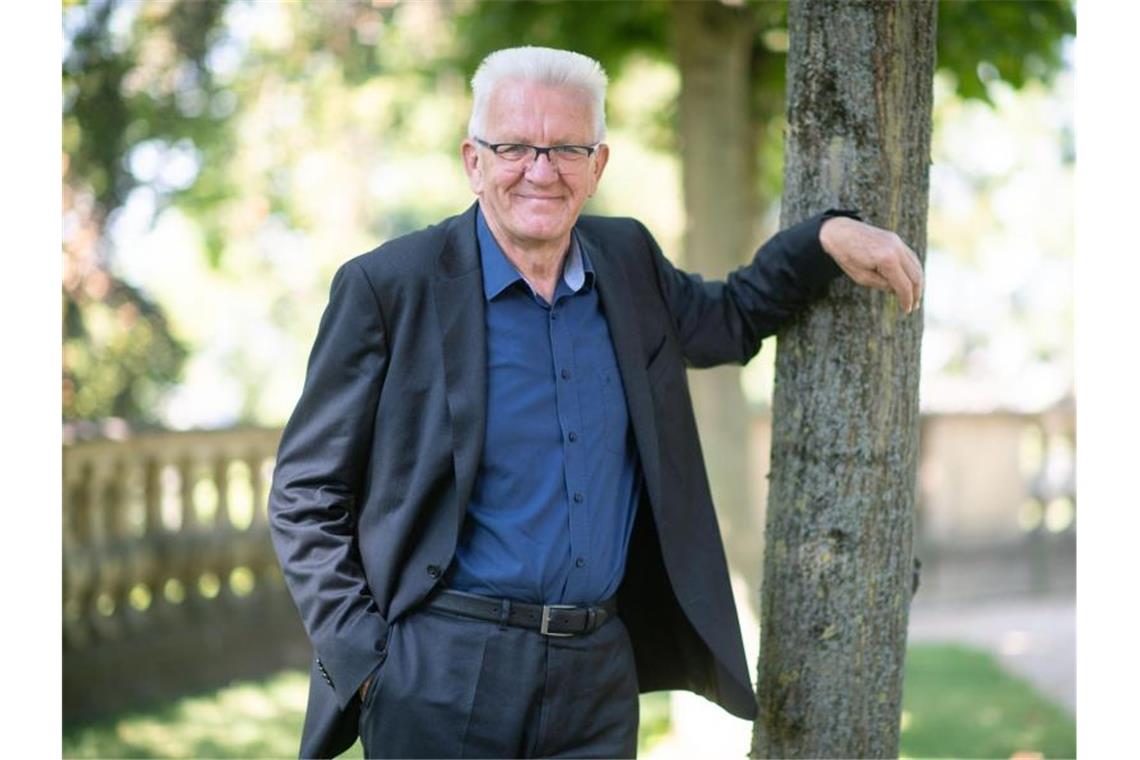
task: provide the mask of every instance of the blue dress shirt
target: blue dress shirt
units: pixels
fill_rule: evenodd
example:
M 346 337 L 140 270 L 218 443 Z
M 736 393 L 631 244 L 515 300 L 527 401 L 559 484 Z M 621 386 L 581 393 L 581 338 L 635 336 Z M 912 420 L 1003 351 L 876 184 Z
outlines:
M 496 242 L 479 210 L 477 228 L 483 276 L 487 354 L 487 422 L 482 458 L 446 584 L 454 589 L 531 603 L 593 604 L 615 594 L 620 583 L 642 481 L 624 391 L 608 327 L 594 284 L 594 269 L 575 235 L 551 305 L 531 289 Z

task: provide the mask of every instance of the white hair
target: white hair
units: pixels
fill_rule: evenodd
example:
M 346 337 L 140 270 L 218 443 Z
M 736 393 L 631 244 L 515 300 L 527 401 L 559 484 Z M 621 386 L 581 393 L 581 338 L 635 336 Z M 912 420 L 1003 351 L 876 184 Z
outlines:
M 487 107 L 492 95 L 500 83 L 506 80 L 519 80 L 581 90 L 589 99 L 594 118 L 595 141 L 603 141 L 606 134 L 604 102 L 608 79 L 602 67 L 596 60 L 576 52 L 542 47 L 527 46 L 497 50 L 483 59 L 471 80 L 474 99 L 468 130 L 469 137 L 484 137 Z

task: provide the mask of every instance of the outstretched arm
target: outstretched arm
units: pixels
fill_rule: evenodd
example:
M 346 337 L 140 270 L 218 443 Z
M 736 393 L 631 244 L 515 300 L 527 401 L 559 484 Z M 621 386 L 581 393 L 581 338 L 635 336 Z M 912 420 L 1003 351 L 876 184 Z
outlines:
M 663 255 L 647 231 L 642 229 L 652 252 L 659 286 L 674 322 L 683 355 L 690 366 L 703 367 L 727 363 L 746 363 L 759 349 L 762 339 L 776 333 L 784 324 L 825 292 L 830 282 L 844 272 L 860 285 L 893 291 L 908 314 L 919 304 L 922 290 L 922 270 L 917 258 L 896 234 L 862 223 L 852 211 L 827 210 L 773 235 L 756 253 L 752 262 L 730 273 L 725 281 L 707 281 L 697 275 L 676 269 Z

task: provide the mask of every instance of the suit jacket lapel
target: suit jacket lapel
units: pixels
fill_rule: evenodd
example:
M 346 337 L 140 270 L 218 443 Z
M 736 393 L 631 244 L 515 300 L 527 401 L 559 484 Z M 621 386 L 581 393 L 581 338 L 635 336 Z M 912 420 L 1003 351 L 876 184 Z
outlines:
M 645 366 L 645 357 L 638 329 L 638 320 L 630 295 L 634 290 L 624 270 L 614 259 L 621 252 L 609 250 L 579 227 L 578 232 L 580 243 L 586 251 L 595 269 L 599 298 L 604 310 L 621 375 L 647 489 L 652 504 L 661 504 L 659 450 L 655 419 Z
M 448 404 L 451 416 L 452 440 L 458 502 L 458 520 L 461 527 L 481 457 L 486 423 L 486 344 L 482 276 L 475 229 L 475 204 L 454 220 L 445 248 L 439 254 L 433 288 L 435 307 L 441 331 L 443 362 Z

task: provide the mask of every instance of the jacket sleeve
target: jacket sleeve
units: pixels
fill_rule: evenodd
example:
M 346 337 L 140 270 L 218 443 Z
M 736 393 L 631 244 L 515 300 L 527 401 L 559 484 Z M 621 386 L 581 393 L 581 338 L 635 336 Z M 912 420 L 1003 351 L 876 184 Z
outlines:
M 357 261 L 348 261 L 336 273 L 310 356 L 302 394 L 285 428 L 278 450 L 268 507 L 271 536 L 288 587 L 316 653 L 319 666 L 343 710 L 354 697 L 362 681 L 385 657 L 388 626 L 372 597 L 363 570 L 356 530 L 358 496 L 370 454 L 376 406 L 388 363 L 386 337 L 379 305 L 363 268 Z
M 823 249 L 819 239 L 820 228 L 826 219 L 836 216 L 859 217 L 855 211 L 827 210 L 778 233 L 760 247 L 750 263 L 730 273 L 725 281 L 706 281 L 700 276 L 679 270 L 666 259 L 648 232 L 643 229 L 652 252 L 659 286 L 680 340 L 683 355 L 690 366 L 705 367 L 728 363 L 744 364 L 757 353 L 764 338 L 776 333 L 783 324 L 824 293 L 832 279 L 841 273 L 839 267 Z

